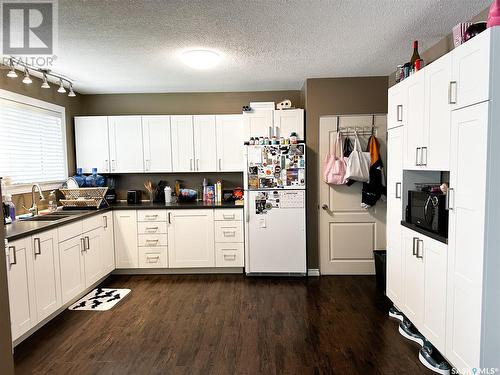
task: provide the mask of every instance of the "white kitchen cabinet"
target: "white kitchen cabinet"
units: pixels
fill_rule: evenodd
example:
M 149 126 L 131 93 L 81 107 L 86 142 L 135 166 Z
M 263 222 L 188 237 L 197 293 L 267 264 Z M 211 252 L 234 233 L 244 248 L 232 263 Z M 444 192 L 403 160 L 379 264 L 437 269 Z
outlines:
M 424 168 L 432 170 L 440 170 L 445 171 L 449 170 L 450 148 L 450 133 L 451 107 L 449 103 L 449 84 L 452 74 L 452 58 L 451 54 L 447 54 L 430 64 L 425 70 L 425 92 L 424 96 L 425 104 L 424 112 L 425 116 L 425 121 L 421 126 L 428 135 L 423 147 L 427 147 L 424 151 L 425 162 L 426 166 Z
M 401 302 L 403 281 L 402 264 L 401 221 L 403 218 L 402 191 L 403 173 L 403 146 L 404 130 L 402 126 L 388 130 L 387 137 L 387 221 L 386 227 L 387 235 L 387 296 L 393 301 L 396 306 L 400 306 Z
M 446 298 L 447 268 L 448 246 L 445 244 L 424 236 L 420 236 L 422 242 L 419 256 L 423 256 L 424 268 L 424 282 L 423 286 L 424 292 L 424 297 L 421 328 L 419 327 L 421 333 L 443 354 L 445 350 L 446 322 Z
M 388 93 L 388 104 L 387 127 L 389 129 L 405 125 L 407 121 L 407 111 L 408 95 L 407 86 L 408 80 L 405 80 L 389 88 Z
M 406 228 L 402 228 L 403 271 L 403 299 L 401 309 L 407 317 L 417 328 L 421 326 L 423 313 L 424 295 L 424 264 L 422 256 L 423 246 L 423 240 L 421 240 L 419 234 Z
M 156 116 L 142 116 L 142 124 L 144 151 L 144 172 L 172 172 L 172 167 L 171 140 L 170 116 L 164 116 L 160 115 Z
M 85 247 L 84 264 L 85 262 L 85 285 L 88 287 L 97 282 L 104 274 L 104 263 L 102 257 L 103 253 L 102 246 L 102 228 L 98 228 L 83 234 Z
M 15 340 L 36 325 L 37 321 L 34 280 L 33 277 L 33 262 L 30 237 L 26 237 L 9 243 L 7 261 L 7 273 L 10 313 L 12 336 L 12 340 Z
M 424 124 L 425 120 L 424 111 L 425 72 L 422 70 L 407 78 L 406 86 L 407 90 L 407 98 L 406 111 L 407 119 L 404 127 L 405 131 L 405 138 L 406 144 L 405 146 L 404 165 L 406 169 L 414 169 L 426 164 L 427 146 L 427 130 Z
M 246 140 L 250 139 L 250 137 L 268 137 L 272 136 L 274 123 L 274 110 L 270 109 L 257 109 L 250 112 L 243 112 L 243 119 L 245 139 Z
M 212 209 L 180 209 L 168 211 L 168 263 L 170 268 L 186 268 L 209 267 L 215 267 L 214 232 L 214 214 Z
M 194 144 L 193 121 L 193 116 L 171 116 L 171 126 L 172 148 L 172 168 L 173 172 L 186 172 L 195 171 L 194 162 Z
M 138 256 L 137 233 L 137 225 L 136 210 L 119 210 L 113 212 L 114 220 L 114 234 L 116 269 L 125 268 L 138 268 Z
M 33 262 L 33 268 L 37 317 L 37 322 L 41 321 L 56 311 L 62 304 L 60 270 L 57 230 L 50 230 L 35 235 L 31 237 L 31 241 Z
M 84 238 L 80 235 L 59 243 L 59 254 L 60 260 L 61 280 L 62 302 L 63 304 L 70 301 L 85 289 L 85 268 L 84 255 L 85 247 Z
M 194 154 L 194 163 L 193 167 L 196 172 L 208 172 L 217 170 L 216 129 L 216 117 L 213 115 L 195 115 L 193 120 Z
M 113 223 L 113 216 L 112 212 L 107 212 L 101 216 L 103 223 L 102 227 L 101 240 L 101 244 L 103 267 L 103 271 L 105 275 L 111 272 L 115 269 L 115 255 L 114 246 Z
M 244 142 L 243 119 L 243 115 L 216 115 L 216 130 L 217 152 L 217 171 L 244 171 Z
M 83 169 L 83 173 L 91 173 L 93 168 L 97 168 L 98 172 L 107 173 L 111 171 L 110 166 L 109 145 L 108 118 L 105 116 L 85 116 L 83 117 L 75 117 L 75 137 L 76 159 L 76 166 Z
M 215 243 L 216 261 L 216 267 L 244 267 L 244 243 Z
M 287 110 L 278 110 L 274 111 L 274 135 L 279 138 L 279 137 L 290 138 L 291 133 L 295 132 L 298 136 L 298 139 L 303 140 L 305 139 L 304 126 L 304 109 L 289 109 Z
M 108 118 L 110 147 L 111 173 L 140 173 L 144 172 L 144 159 L 142 137 L 142 127 L 141 116 L 110 116 Z
M 453 61 L 453 76 L 450 82 L 450 101 L 453 110 L 482 102 L 490 99 L 490 80 L 491 74 L 490 70 L 491 58 L 491 54 L 498 46 L 500 39 L 497 33 L 492 33 L 492 29 L 488 29 L 455 49 L 451 53 Z
M 452 112 L 451 153 L 449 203 L 449 236 L 448 271 L 446 356 L 458 368 L 484 367 L 481 363 L 481 341 L 483 305 L 482 295 L 485 236 L 485 217 L 488 146 L 488 114 L 489 104 L 486 102 Z M 498 251 L 498 244 L 492 245 Z M 497 227 L 489 230 L 499 231 Z M 499 210 L 497 205 L 493 210 Z

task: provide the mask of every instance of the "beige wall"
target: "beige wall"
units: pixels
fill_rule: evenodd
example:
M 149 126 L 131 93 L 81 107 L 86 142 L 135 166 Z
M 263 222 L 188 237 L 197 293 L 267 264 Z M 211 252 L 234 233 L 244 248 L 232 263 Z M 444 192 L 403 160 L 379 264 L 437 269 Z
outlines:
M 305 98 L 306 122 L 306 140 L 308 148 L 307 167 L 307 226 L 308 268 L 318 268 L 319 264 L 318 231 L 318 221 L 319 197 L 318 190 L 320 161 L 319 148 L 319 120 L 322 115 L 337 115 L 387 113 L 387 100 L 388 78 L 383 76 L 382 77 L 338 78 L 308 79 L 302 91 Z

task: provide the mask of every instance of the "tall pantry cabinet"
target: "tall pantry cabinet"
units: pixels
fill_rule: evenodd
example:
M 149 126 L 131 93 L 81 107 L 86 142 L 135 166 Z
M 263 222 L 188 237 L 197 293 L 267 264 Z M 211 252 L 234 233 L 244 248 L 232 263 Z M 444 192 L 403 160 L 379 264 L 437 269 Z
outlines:
M 500 148 L 500 132 L 500 27 L 488 29 L 389 90 L 388 129 L 387 295 L 417 328 L 445 357 L 459 372 L 468 373 L 475 368 L 500 368 L 500 339 L 500 252 L 497 247 L 500 242 L 500 198 L 498 191 L 500 184 Z M 398 224 L 402 217 L 403 208 L 399 200 L 398 181 L 401 175 L 405 181 L 408 174 L 419 173 L 416 178 L 421 178 L 423 171 L 449 171 L 450 178 L 448 195 L 449 215 L 448 245 L 437 241 Z M 412 189 L 410 181 L 402 182 L 403 203 L 408 189 Z M 403 134 L 404 154 L 402 167 L 399 160 L 401 153 L 401 133 Z

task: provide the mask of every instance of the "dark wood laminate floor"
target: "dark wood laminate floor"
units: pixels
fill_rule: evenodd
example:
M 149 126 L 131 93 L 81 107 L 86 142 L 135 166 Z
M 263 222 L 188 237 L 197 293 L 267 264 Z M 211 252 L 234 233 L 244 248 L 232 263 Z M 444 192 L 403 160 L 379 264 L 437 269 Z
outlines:
M 206 275 L 196 276 L 112 276 L 104 282 L 103 286 L 130 288 L 133 292 L 111 311 L 103 312 L 65 311 L 15 349 L 16 374 L 41 373 L 68 374 L 328 374 L 431 374 L 417 361 L 418 347 L 402 338 L 397 331 L 397 323 L 387 317 L 388 302 L 375 288 L 374 277 L 337 276 L 305 279 L 289 278 L 247 278 L 241 275 L 221 276 Z

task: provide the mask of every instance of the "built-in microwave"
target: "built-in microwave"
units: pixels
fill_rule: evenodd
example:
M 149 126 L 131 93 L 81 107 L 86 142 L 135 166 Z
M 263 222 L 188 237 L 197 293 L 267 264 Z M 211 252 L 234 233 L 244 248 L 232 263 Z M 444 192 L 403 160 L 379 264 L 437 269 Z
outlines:
M 444 237 L 448 237 L 448 211 L 446 207 L 446 195 L 441 193 L 409 190 L 408 193 L 408 203 L 407 222 L 415 225 L 421 228 L 438 234 Z

